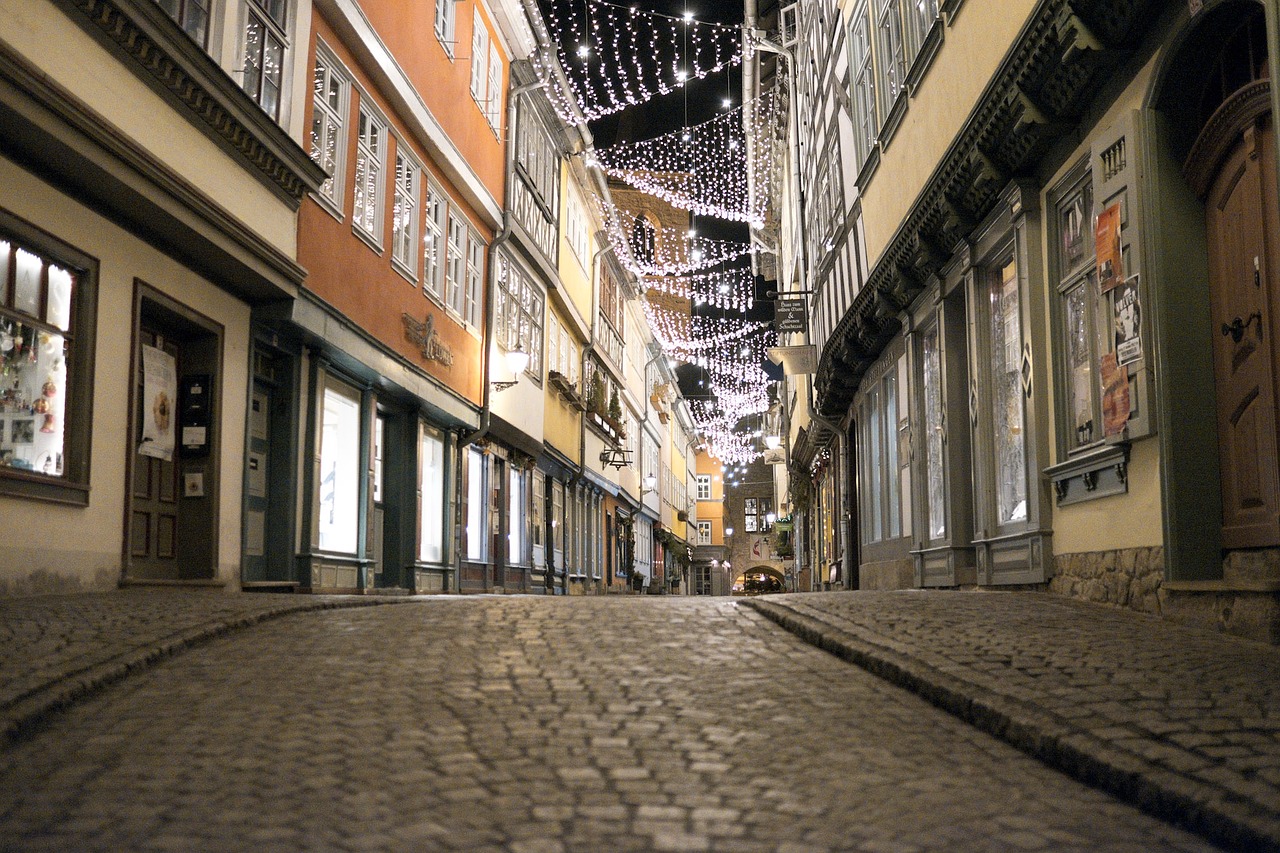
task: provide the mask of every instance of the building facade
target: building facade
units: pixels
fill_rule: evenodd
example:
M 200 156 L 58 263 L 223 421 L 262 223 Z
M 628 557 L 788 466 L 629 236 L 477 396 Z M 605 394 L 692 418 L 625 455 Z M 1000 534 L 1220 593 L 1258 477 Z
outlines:
M 812 377 L 792 376 L 793 470 L 813 496 L 807 524 L 815 554 L 828 537 L 847 583 L 866 588 L 1030 585 L 1269 638 L 1276 636 L 1275 436 L 1275 357 L 1270 347 L 1277 156 L 1271 141 L 1278 23 L 1274 5 L 1256 2 L 1000 3 L 816 2 L 786 6 L 769 45 L 790 85 L 793 182 L 781 235 L 779 290 L 811 290 L 809 339 L 820 356 Z M 814 462 L 828 452 L 832 471 Z

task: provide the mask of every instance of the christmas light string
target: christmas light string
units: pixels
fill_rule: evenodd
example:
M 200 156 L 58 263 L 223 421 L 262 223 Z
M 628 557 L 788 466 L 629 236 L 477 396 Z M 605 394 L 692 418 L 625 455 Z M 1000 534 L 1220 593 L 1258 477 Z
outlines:
M 638 142 L 628 142 L 588 152 L 587 165 L 598 165 L 603 171 L 637 189 L 663 199 L 674 206 L 698 214 L 763 226 L 767 217 L 767 204 L 772 192 L 750 192 L 751 185 L 765 188 L 778 178 L 778 145 L 768 143 L 774 139 L 779 98 L 771 91 L 761 97 L 703 123 Z M 747 158 L 748 138 L 754 140 L 752 158 Z
M 533 57 L 541 78 L 549 81 L 548 92 L 555 111 L 570 125 L 595 120 L 685 86 L 690 79 L 699 79 L 737 65 L 742 61 L 741 26 L 694 20 L 691 16 L 678 18 L 595 0 L 542 0 L 541 5 L 556 40 L 556 55 L 568 86 L 564 87 L 544 56 Z
M 646 218 L 597 196 L 593 196 L 598 211 L 605 226 L 605 232 L 621 264 L 630 271 L 640 277 L 679 275 L 700 271 L 748 255 L 752 249 L 749 244 L 736 241 L 715 239 L 700 236 L 676 235 L 669 229 L 661 231 Z M 633 246 L 653 246 L 652 257 L 637 257 Z

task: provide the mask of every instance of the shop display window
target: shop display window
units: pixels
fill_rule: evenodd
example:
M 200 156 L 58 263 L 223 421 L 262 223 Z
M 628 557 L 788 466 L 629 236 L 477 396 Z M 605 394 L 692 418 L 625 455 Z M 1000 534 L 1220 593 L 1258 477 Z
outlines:
M 325 390 L 320 447 L 318 546 L 321 550 L 352 554 L 356 552 L 359 519 L 360 435 L 360 397 L 355 390 L 330 380 Z
M 20 471 L 52 478 L 64 478 L 68 464 L 68 386 L 72 348 L 76 340 L 72 327 L 73 309 L 81 272 L 17 240 L 0 239 L 0 470 Z
M 445 494 L 449 481 L 445 465 L 445 441 L 440 431 L 423 427 L 421 435 L 421 518 L 419 559 L 425 562 L 442 563 L 444 558 L 444 518 Z

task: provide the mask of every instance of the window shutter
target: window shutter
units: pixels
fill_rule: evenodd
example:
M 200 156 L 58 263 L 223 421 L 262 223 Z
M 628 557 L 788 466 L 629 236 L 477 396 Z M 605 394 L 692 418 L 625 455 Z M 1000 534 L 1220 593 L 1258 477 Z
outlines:
M 1098 215 L 1114 204 L 1120 204 L 1120 238 L 1123 279 L 1136 281 L 1140 309 L 1145 302 L 1146 284 L 1141 268 L 1142 240 L 1138 177 L 1141 172 L 1139 158 L 1141 149 L 1136 113 L 1131 112 L 1095 136 L 1091 144 L 1091 162 L 1094 203 L 1094 225 Z M 1130 412 L 1126 433 L 1111 440 L 1145 437 L 1153 432 L 1154 424 L 1151 402 L 1151 339 L 1146 312 L 1140 311 L 1140 334 L 1143 357 L 1127 365 L 1129 386 Z M 1098 328 L 1104 330 L 1106 340 L 1111 342 L 1110 351 L 1115 351 L 1115 306 L 1117 297 L 1126 291 L 1122 285 L 1101 297 L 1098 310 L 1103 316 L 1096 318 Z

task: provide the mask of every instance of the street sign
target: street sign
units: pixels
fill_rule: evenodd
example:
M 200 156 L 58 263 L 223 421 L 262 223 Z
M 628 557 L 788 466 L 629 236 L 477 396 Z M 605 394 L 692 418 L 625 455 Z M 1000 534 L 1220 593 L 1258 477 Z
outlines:
M 805 298 L 778 298 L 775 303 L 775 329 L 778 334 L 799 332 L 803 333 L 807 331 L 807 304 Z

